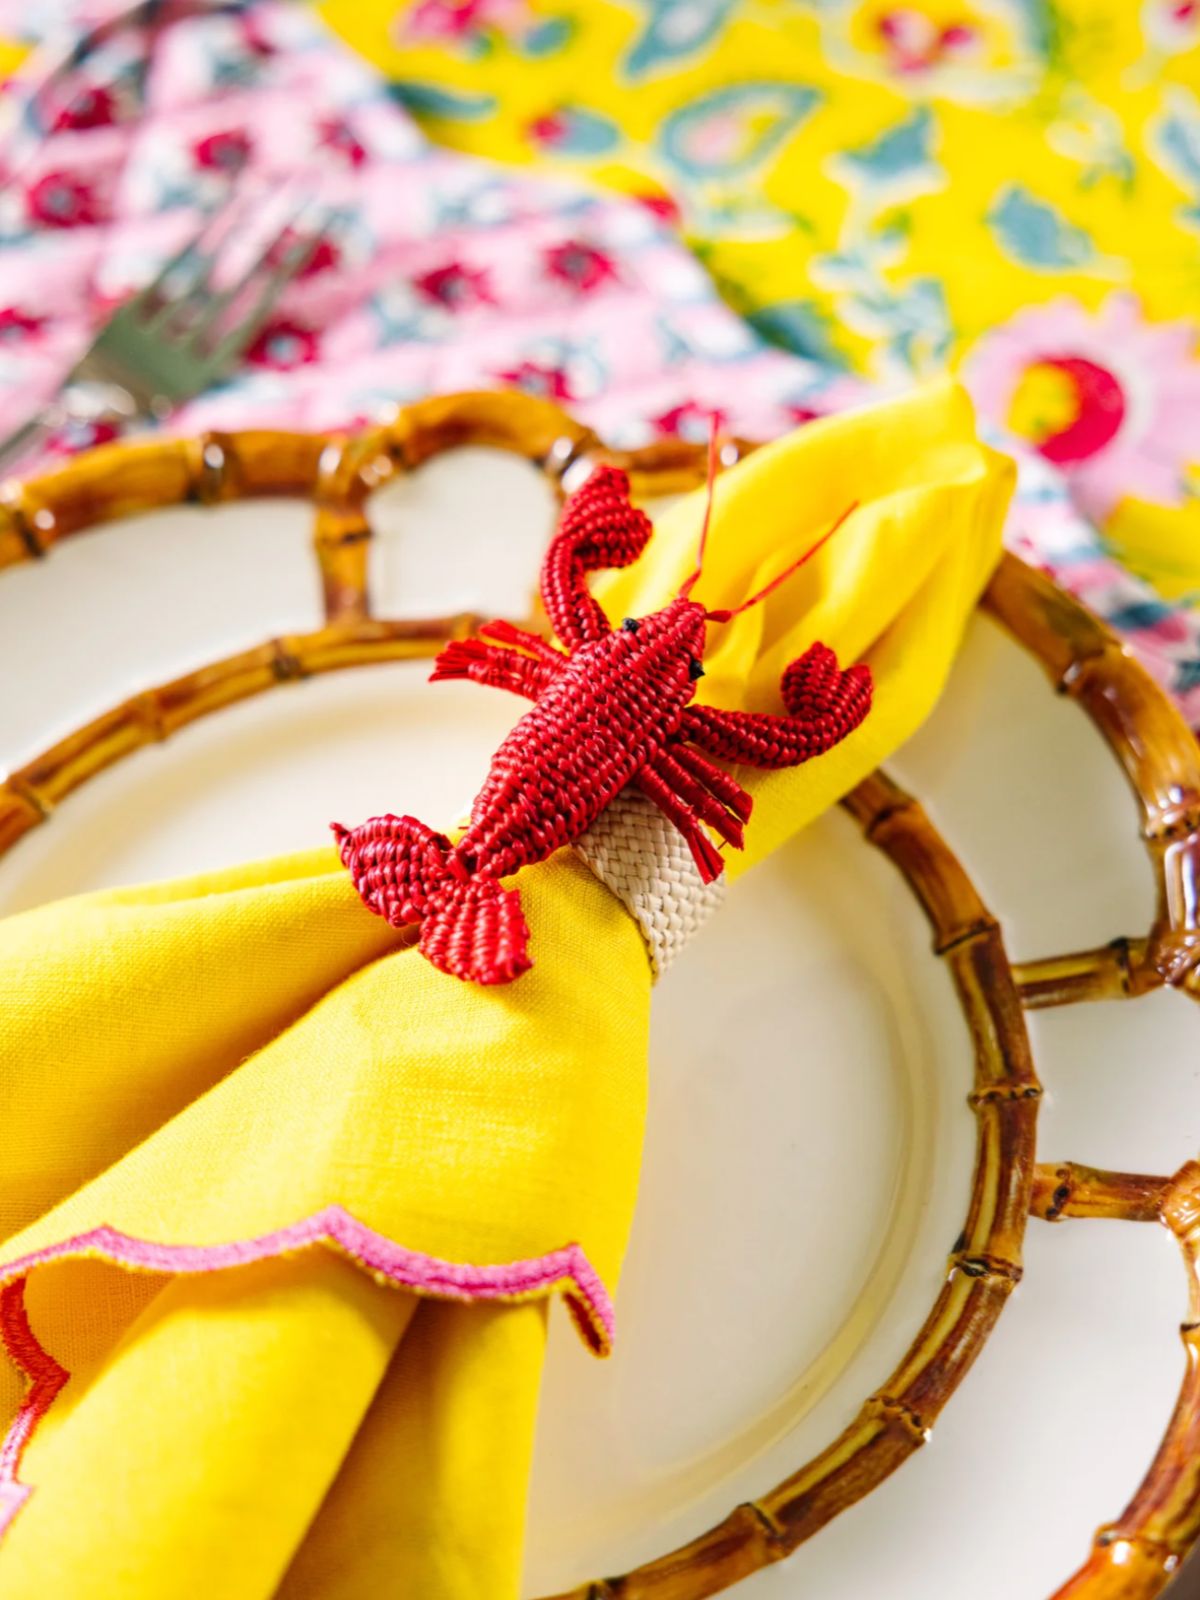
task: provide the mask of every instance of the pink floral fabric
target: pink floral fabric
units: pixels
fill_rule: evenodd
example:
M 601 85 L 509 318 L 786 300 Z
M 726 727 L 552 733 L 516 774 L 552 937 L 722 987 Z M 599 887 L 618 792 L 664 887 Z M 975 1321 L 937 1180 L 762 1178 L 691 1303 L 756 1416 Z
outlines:
M 310 219 L 329 223 L 325 239 L 229 382 L 171 417 L 171 431 L 268 423 L 325 429 L 375 418 L 399 402 L 436 391 L 508 385 L 555 397 L 613 439 L 635 443 L 706 420 L 737 389 L 729 423 L 750 436 L 769 437 L 849 396 L 844 381 L 766 346 L 715 295 L 703 271 L 660 217 L 635 202 L 588 192 L 578 184 L 520 175 L 430 145 L 381 79 L 297 7 L 271 3 L 243 7 L 167 3 L 153 29 L 126 25 L 103 31 L 81 65 L 41 95 L 28 71 L 7 86 L 21 110 L 21 130 L 2 153 L 7 179 L 0 201 L 0 427 L 15 427 L 38 399 L 49 397 L 112 307 L 149 280 L 227 191 L 249 196 L 248 212 L 267 226 L 273 196 L 311 191 Z M 92 439 L 78 431 L 56 442 L 74 450 Z
M 1200 411 L 1200 366 L 1194 359 L 1195 329 L 1189 322 L 1147 322 L 1134 295 L 1114 292 L 1094 315 L 1070 298 L 1027 309 L 979 341 L 968 358 L 964 376 L 985 414 L 1002 416 L 1009 413 L 1022 380 L 1032 368 L 1065 377 L 1073 385 L 1073 414 L 1062 426 L 1048 428 L 1038 447 L 1042 456 L 1063 471 L 1083 512 L 1098 522 L 1108 518 L 1123 497 L 1132 496 L 1160 505 L 1172 505 L 1196 439 L 1196 416 Z
M 704 438 L 714 411 L 725 428 L 760 440 L 871 395 L 861 379 L 774 347 L 723 303 L 662 208 L 432 146 L 384 79 L 300 8 L 273 0 L 173 0 L 130 9 L 47 0 L 32 23 L 28 7 L 2 0 L 0 33 L 62 32 L 68 44 L 38 53 L 2 90 L 12 121 L 0 151 L 0 427 L 12 429 L 49 398 L 116 304 L 152 279 L 167 258 L 194 234 L 205 213 L 233 195 L 247 239 L 306 202 L 296 227 L 325 223 L 322 241 L 228 381 L 177 411 L 165 425 L 173 432 L 265 425 L 326 429 L 374 421 L 410 398 L 467 388 L 510 386 L 554 397 L 615 444 L 637 445 L 665 435 Z M 1089 440 L 1056 440 L 1060 458 L 997 438 L 1022 464 L 1008 541 L 1124 631 L 1147 666 L 1200 724 L 1200 616 L 1167 605 L 1108 556 L 1080 507 L 1102 515 L 1114 485 L 1089 469 Z M 1113 407 L 1138 393 L 1139 372 L 1171 363 L 1170 328 L 1138 330 L 1136 308 L 1119 299 L 1086 327 L 1062 326 L 1071 309 L 1040 308 L 981 343 L 968 382 L 996 416 L 1035 347 L 1043 361 L 1070 332 L 1071 380 L 1088 388 L 1087 428 L 1119 428 Z M 1196 400 L 1185 367 L 1122 476 L 1154 473 L 1156 447 Z M 1132 349 L 1128 384 L 1119 397 L 1104 386 L 1104 363 L 1078 357 L 1090 338 L 1099 350 Z M 113 437 L 111 425 L 68 428 L 50 444 L 59 454 Z M 441 9 L 410 13 L 424 27 Z

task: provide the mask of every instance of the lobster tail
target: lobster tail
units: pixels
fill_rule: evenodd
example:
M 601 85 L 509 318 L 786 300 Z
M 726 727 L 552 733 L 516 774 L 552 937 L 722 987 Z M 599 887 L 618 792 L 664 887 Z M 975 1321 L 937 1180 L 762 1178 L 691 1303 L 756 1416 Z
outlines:
M 505 888 L 496 878 L 480 875 L 461 878 L 451 877 L 435 891 L 421 930 L 420 950 L 435 967 L 451 976 L 483 985 L 507 984 L 532 966 L 528 953 L 529 934 L 517 890 Z
M 414 818 L 388 815 L 371 819 L 352 830 L 333 824 L 341 857 L 364 904 L 395 928 L 421 924 L 420 951 L 439 971 L 486 986 L 511 981 L 529 968 L 528 933 L 518 894 L 488 875 L 470 875 L 454 854 L 449 840 Z

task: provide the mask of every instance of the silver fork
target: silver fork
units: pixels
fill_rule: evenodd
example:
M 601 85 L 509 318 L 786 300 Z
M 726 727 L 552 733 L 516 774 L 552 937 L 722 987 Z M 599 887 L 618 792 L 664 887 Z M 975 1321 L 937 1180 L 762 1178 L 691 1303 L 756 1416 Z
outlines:
M 263 327 L 285 287 L 302 270 L 325 234 L 325 225 L 299 236 L 278 253 L 308 205 L 294 206 L 229 287 L 213 289 L 217 265 L 234 232 L 229 204 L 212 214 L 190 240 L 168 261 L 153 281 L 119 307 L 65 378 L 56 399 L 0 442 L 0 474 L 51 433 L 71 421 L 84 423 L 159 420 L 175 407 L 207 389 L 225 375 Z M 227 322 L 224 315 L 247 298 L 250 303 Z

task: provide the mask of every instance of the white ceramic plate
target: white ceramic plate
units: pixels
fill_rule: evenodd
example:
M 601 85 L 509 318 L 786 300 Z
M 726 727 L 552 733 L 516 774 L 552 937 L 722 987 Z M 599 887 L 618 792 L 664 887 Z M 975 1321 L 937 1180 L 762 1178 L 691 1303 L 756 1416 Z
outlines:
M 965 1212 L 974 1152 L 970 1041 L 946 970 L 932 957 L 927 925 L 899 876 L 839 811 L 748 878 L 660 986 L 655 999 L 651 1101 L 642 1195 L 618 1307 L 618 1349 L 610 1363 L 592 1363 L 556 1315 L 541 1418 L 531 1517 L 528 1592 L 542 1595 L 649 1558 L 690 1538 L 809 1459 L 837 1434 L 903 1355 L 936 1295 Z M 843 1600 L 1042 1600 L 1083 1560 L 1094 1527 L 1119 1512 L 1148 1464 L 1180 1384 L 1184 1276 L 1165 1230 L 1101 1222 L 1052 1227 L 1030 1222 L 1024 1280 L 925 1450 L 783 1564 L 748 1581 L 738 1593 Z M 129 759 L 86 786 L 0 863 L 0 913 L 92 887 L 186 872 L 323 841 L 328 818 L 393 808 L 450 820 L 470 797 L 520 703 L 472 684 L 426 687 L 421 663 L 338 674 L 237 706 Z M 321 622 L 308 506 L 285 501 L 160 511 L 69 540 L 45 561 L 0 573 L 0 767 L 17 765 L 110 704 L 230 651 Z M 1002 924 L 1013 960 L 1089 946 L 1150 926 L 1153 893 L 1128 791 L 1096 732 L 992 621 L 977 618 L 943 704 L 890 768 L 922 800 Z M 1186 998 L 1163 992 L 1138 1001 L 1037 1013 L 1028 1018 L 1046 1093 L 1038 1156 L 1169 1174 L 1200 1145 L 1196 1010 Z M 373 503 L 375 613 L 400 617 L 469 608 L 522 615 L 553 509 L 545 483 L 516 459 L 474 449 L 435 461 Z

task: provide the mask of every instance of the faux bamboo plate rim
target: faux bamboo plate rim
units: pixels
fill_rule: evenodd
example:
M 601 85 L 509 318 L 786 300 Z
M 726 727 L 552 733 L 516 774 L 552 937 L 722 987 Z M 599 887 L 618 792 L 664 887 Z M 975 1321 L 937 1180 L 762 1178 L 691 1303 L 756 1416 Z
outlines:
M 686 1600 L 715 1593 L 786 1555 L 915 1452 L 988 1337 L 1020 1273 L 1025 1218 L 1101 1217 L 1161 1222 L 1180 1240 L 1191 1303 L 1183 1334 L 1189 1360 L 1179 1401 L 1143 1483 L 1119 1519 L 1099 1531 L 1090 1556 L 1051 1600 L 1154 1596 L 1200 1535 L 1200 1481 L 1193 1481 L 1200 1407 L 1200 1165 L 1190 1161 L 1171 1177 L 1105 1172 L 1070 1162 L 1054 1167 L 1036 1165 L 1037 1081 L 1022 1009 L 1139 996 L 1167 983 L 1200 994 L 1200 900 L 1196 887 L 1200 832 L 1200 755 L 1182 717 L 1104 625 L 1041 575 L 1005 554 L 982 604 L 1045 668 L 1056 688 L 1079 702 L 1118 759 L 1135 794 L 1159 903 L 1150 929 L 1094 950 L 1010 964 L 998 925 L 917 802 L 880 772 L 865 780 L 843 803 L 873 843 L 892 859 L 921 903 L 950 972 L 974 1040 L 977 1155 L 969 1213 L 934 1308 L 899 1368 L 832 1445 L 774 1489 L 736 1508 L 708 1534 L 623 1576 L 589 1582 L 555 1600 Z M 385 425 L 345 437 L 262 431 L 101 447 L 29 482 L 0 488 L 0 567 L 43 555 L 64 537 L 132 513 L 188 502 L 212 505 L 251 496 L 303 495 L 316 501 L 315 549 L 322 580 L 326 624 L 313 632 L 269 641 L 127 700 L 13 772 L 0 787 L 0 854 L 49 816 L 59 801 L 101 769 L 193 720 L 279 683 L 351 665 L 428 656 L 476 624 L 472 615 L 386 621 L 372 616 L 368 589 L 369 495 L 388 481 L 459 444 L 510 450 L 535 464 L 559 493 L 563 474 L 583 460 L 611 460 L 629 470 L 636 492 L 661 494 L 692 486 L 702 477 L 702 449 L 676 441 L 627 452 L 614 451 L 552 403 L 519 393 L 444 396 L 404 407 Z

